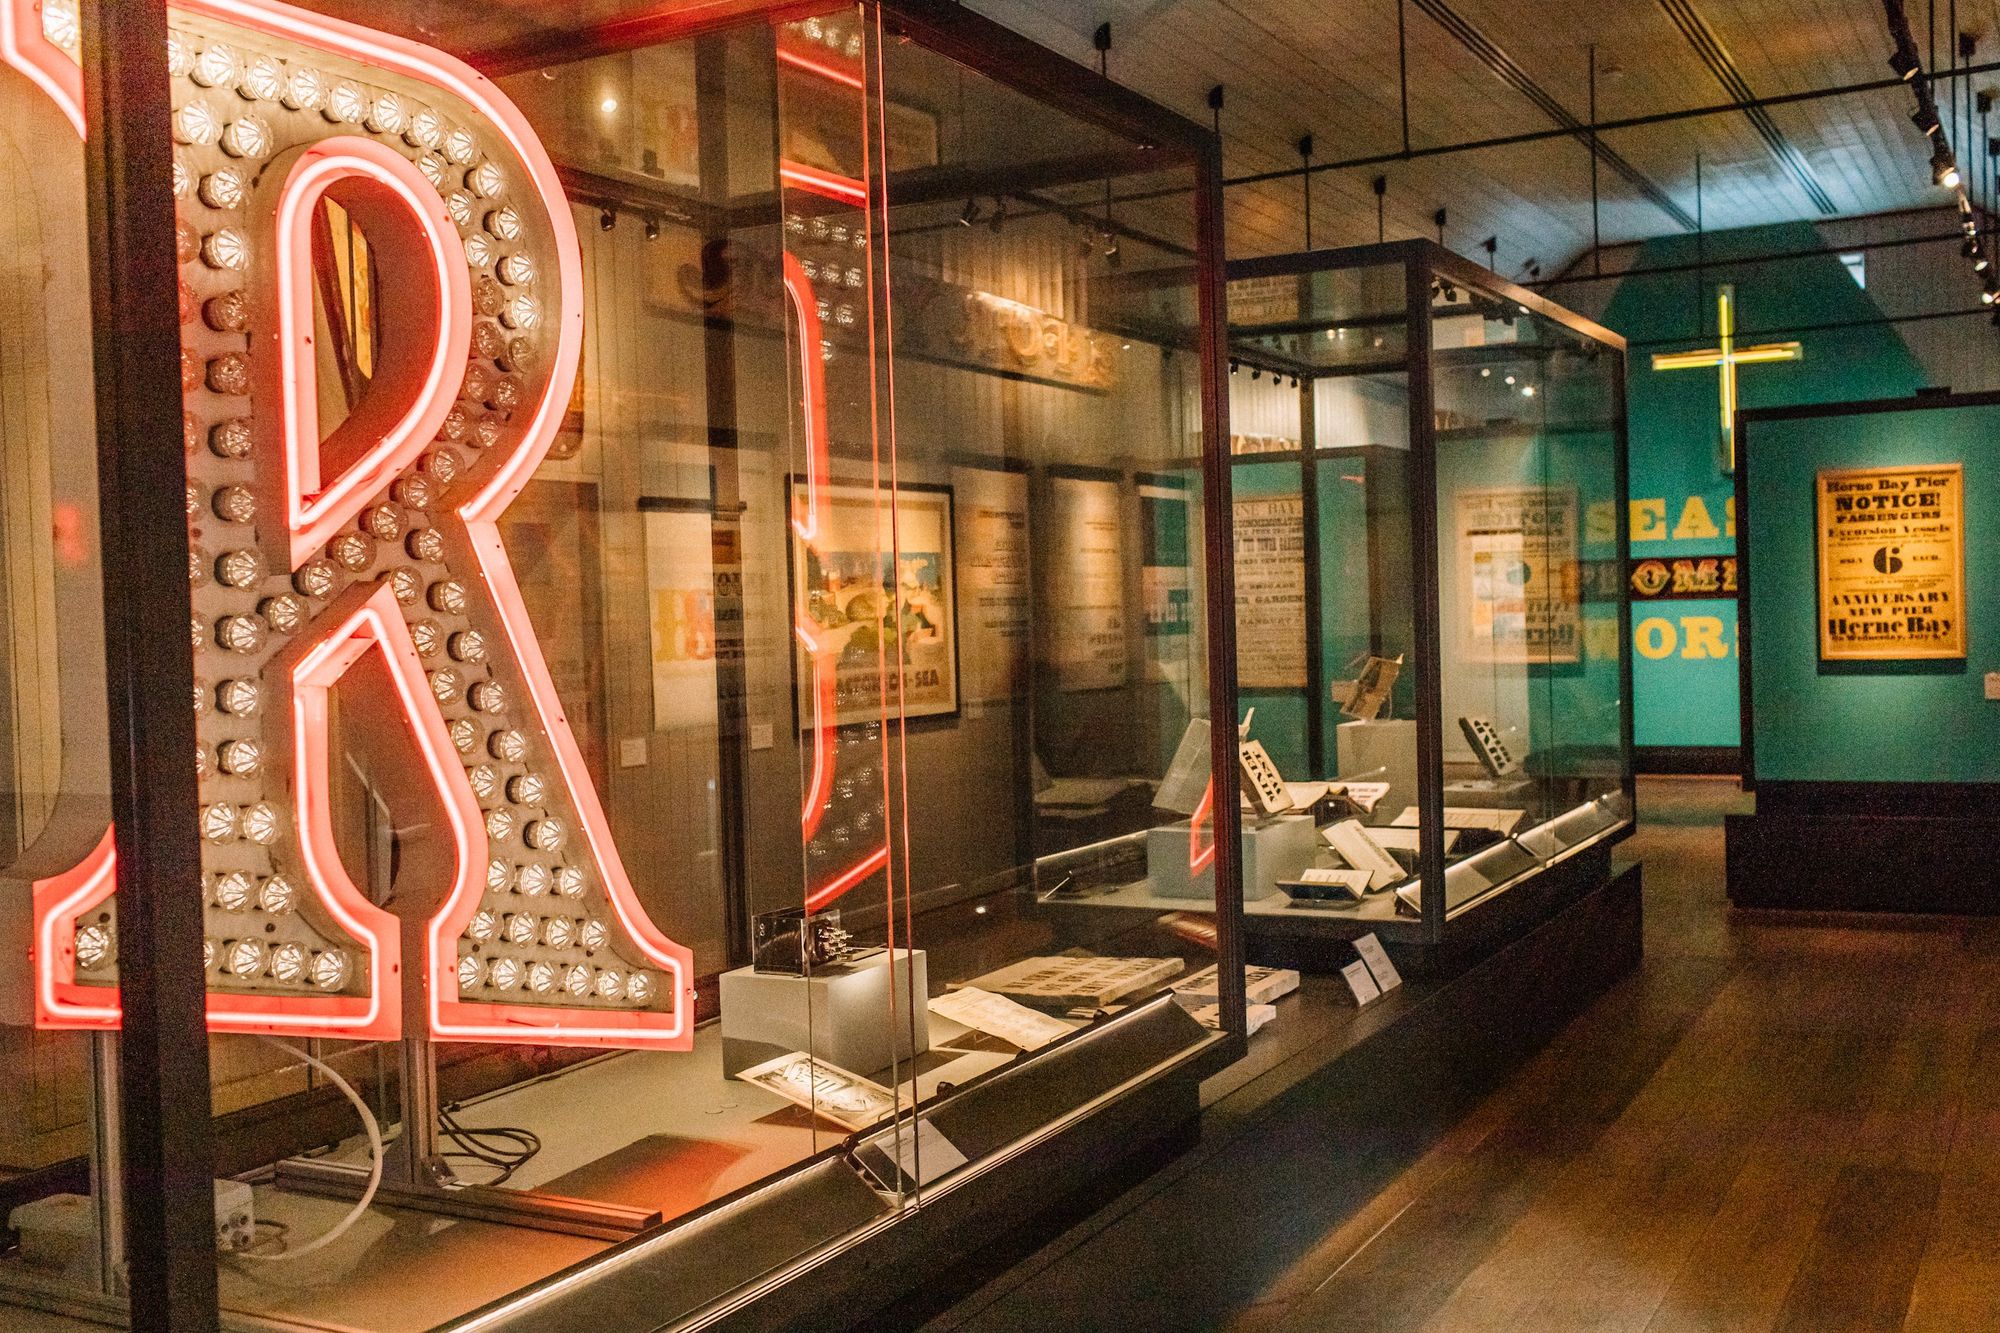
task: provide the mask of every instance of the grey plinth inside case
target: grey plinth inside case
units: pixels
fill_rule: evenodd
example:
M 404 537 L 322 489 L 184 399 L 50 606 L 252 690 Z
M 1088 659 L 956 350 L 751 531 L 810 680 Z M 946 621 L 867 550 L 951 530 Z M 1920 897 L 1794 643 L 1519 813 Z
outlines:
M 1337 770 L 1340 777 L 1350 780 L 1387 782 L 1390 788 L 1375 809 L 1392 813 L 1417 803 L 1417 742 L 1415 721 L 1410 719 L 1343 721 L 1336 728 Z
M 1253 901 L 1279 892 L 1277 880 L 1295 878 L 1314 863 L 1317 847 L 1315 826 L 1309 815 L 1280 815 L 1255 825 L 1246 821 L 1242 834 L 1244 899 Z M 1190 827 L 1187 821 L 1150 829 L 1147 838 L 1148 877 L 1156 897 L 1214 900 L 1214 873 L 1211 865 L 1198 875 L 1190 876 Z
M 724 1073 L 728 1076 L 788 1053 L 801 1050 L 850 1072 L 872 1077 L 898 1060 L 928 1050 L 927 1014 L 922 1008 L 928 997 L 925 952 L 896 950 L 892 966 L 890 952 L 882 951 L 848 965 L 817 967 L 807 976 L 757 972 L 747 967 L 724 973 L 719 981 Z M 919 1008 L 912 1024 L 912 1004 Z

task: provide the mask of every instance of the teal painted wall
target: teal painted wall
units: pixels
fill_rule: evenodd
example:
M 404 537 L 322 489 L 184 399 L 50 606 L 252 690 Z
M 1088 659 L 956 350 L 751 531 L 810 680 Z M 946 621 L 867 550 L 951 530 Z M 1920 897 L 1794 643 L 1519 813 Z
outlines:
M 1735 284 L 1738 331 L 1756 342 L 1760 331 L 1877 319 L 1881 311 L 1831 250 L 1798 260 L 1756 265 L 1732 265 L 1732 257 L 1810 250 L 1823 243 L 1811 224 L 1798 223 L 1691 237 L 1663 238 L 1641 247 L 1633 267 L 1644 268 L 1707 261 L 1705 271 L 1628 278 L 1621 281 L 1601 321 L 1633 343 L 1628 366 L 1628 415 L 1631 451 L 1632 556 L 1733 555 L 1732 485 L 1719 460 L 1719 376 L 1712 370 L 1653 371 L 1652 353 L 1714 346 L 1717 285 Z M 1639 746 L 1735 746 L 1739 723 L 1735 603 L 1724 600 L 1638 602 L 1634 608 L 1634 729 Z M 1744 367 L 1739 372 L 1740 405 L 1745 409 L 1905 396 L 1926 382 L 1918 363 L 1892 325 L 1774 335 L 1803 343 L 1803 361 Z
M 2000 703 L 1983 699 L 1983 673 L 2000 669 L 2000 564 L 1989 557 L 2000 537 L 2000 406 L 1902 411 L 1757 423 L 1751 429 L 1748 554 L 1752 641 L 1754 747 L 1757 777 L 1772 781 L 1971 782 L 2000 780 Z M 1821 469 L 1954 463 L 1964 464 L 1968 655 L 1965 661 L 1821 664 L 1818 655 L 1814 478 Z

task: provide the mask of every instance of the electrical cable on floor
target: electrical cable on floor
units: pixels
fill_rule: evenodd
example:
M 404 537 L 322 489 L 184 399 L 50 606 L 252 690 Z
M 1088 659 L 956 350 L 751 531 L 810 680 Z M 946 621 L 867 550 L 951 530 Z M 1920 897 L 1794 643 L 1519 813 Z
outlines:
M 503 1185 L 523 1166 L 541 1151 L 542 1141 L 532 1131 L 513 1127 L 467 1127 L 456 1119 L 456 1106 L 440 1107 L 439 1120 L 443 1135 L 456 1145 L 456 1150 L 441 1153 L 445 1159 L 474 1161 L 494 1169 L 498 1174 L 480 1184 L 491 1186 Z
M 385 1157 L 383 1140 L 377 1120 L 367 1105 L 345 1078 L 329 1065 L 298 1047 L 271 1037 L 263 1037 L 265 1041 L 294 1056 L 321 1072 L 343 1093 L 358 1112 L 369 1142 L 371 1158 L 367 1184 L 353 1208 L 328 1231 L 313 1239 L 274 1254 L 261 1254 L 248 1251 L 239 1252 L 238 1258 L 266 1262 L 278 1262 L 298 1258 L 324 1247 L 343 1235 L 367 1211 L 381 1183 Z

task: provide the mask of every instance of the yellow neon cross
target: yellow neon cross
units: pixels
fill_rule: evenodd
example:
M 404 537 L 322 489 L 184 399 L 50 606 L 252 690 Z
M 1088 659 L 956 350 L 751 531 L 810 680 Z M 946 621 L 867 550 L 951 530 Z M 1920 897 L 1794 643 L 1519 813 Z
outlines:
M 1696 368 L 1720 368 L 1720 446 L 1725 469 L 1733 473 L 1736 461 L 1734 423 L 1738 400 L 1737 367 L 1742 365 L 1802 360 L 1801 343 L 1793 341 L 1740 348 L 1735 347 L 1734 288 L 1730 283 L 1718 287 L 1718 315 L 1719 347 L 1683 352 L 1653 354 L 1651 367 L 1656 371 Z

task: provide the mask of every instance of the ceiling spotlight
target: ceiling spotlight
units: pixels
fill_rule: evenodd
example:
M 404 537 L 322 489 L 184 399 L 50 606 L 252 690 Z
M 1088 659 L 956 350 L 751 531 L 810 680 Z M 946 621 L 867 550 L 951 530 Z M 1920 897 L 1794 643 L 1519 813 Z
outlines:
M 993 232 L 998 233 L 1002 228 L 1006 220 L 1006 207 L 1004 199 L 996 196 L 993 200 L 993 211 L 987 223 Z
M 1251 377 L 1252 381 L 1260 380 L 1262 372 L 1261 368 L 1252 366 Z
M 1962 184 L 1963 177 L 1948 147 L 1941 140 L 1934 150 L 1931 162 L 1934 182 L 1943 188 L 1956 189 Z
M 1889 57 L 1888 63 L 1893 72 L 1905 82 L 1912 81 L 1920 69 L 1920 62 L 1915 53 L 1905 49 L 1900 48 Z
M 606 207 L 600 212 L 599 223 L 600 229 L 607 232 L 612 231 L 616 224 L 616 215 L 613 209 Z
M 657 218 L 649 217 L 644 222 L 644 236 L 647 241 L 654 241 L 658 239 L 661 233 L 661 224 Z
M 1240 371 L 1240 364 L 1236 360 L 1232 359 L 1229 363 L 1229 372 L 1232 376 L 1237 375 Z
M 1982 303 L 1990 306 L 1995 304 L 1996 298 L 2000 296 L 1991 286 L 1982 291 L 1981 297 Z
M 1925 136 L 1937 136 L 1942 129 L 1935 111 L 1921 105 L 1917 110 L 1911 113 L 1910 120 Z
M 1113 260 L 1117 259 L 1121 253 L 1117 237 L 1107 229 L 1102 234 L 1103 249 L 1102 253 L 1106 259 Z
M 974 198 L 968 197 L 958 219 L 959 225 L 969 228 L 979 220 L 980 214 L 978 204 Z
M 599 104 L 601 113 L 608 116 L 613 114 L 618 110 L 619 102 L 615 96 L 605 96 Z

